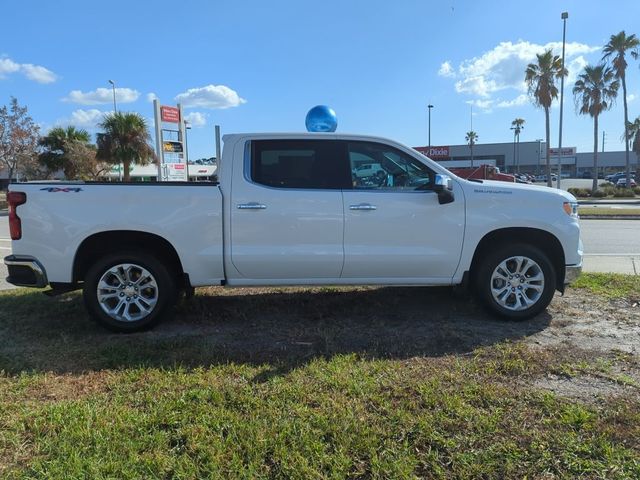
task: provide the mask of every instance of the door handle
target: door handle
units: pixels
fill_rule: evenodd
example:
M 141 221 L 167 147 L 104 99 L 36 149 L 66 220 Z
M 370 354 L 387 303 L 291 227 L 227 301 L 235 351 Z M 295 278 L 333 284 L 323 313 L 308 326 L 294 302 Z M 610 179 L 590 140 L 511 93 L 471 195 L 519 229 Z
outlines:
M 237 207 L 239 209 L 247 209 L 258 210 L 262 210 L 267 208 L 266 205 L 257 203 L 258 202 L 249 202 L 251 203 L 242 204 L 238 204 Z
M 377 210 L 377 206 L 365 203 L 360 203 L 362 204 L 354 205 L 350 205 L 349 209 L 352 210 Z

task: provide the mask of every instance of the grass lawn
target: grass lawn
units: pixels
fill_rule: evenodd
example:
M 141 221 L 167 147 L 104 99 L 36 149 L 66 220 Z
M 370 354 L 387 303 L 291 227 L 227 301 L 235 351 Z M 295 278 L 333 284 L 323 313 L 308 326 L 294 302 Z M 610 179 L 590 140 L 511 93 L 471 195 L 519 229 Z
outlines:
M 630 215 L 635 216 L 640 215 L 640 208 L 618 208 L 596 207 L 579 207 L 579 215 L 596 215 L 609 216 L 613 215 L 618 216 L 626 216 Z
M 607 360 L 564 348 L 544 348 L 524 343 L 523 337 L 548 325 L 548 317 L 518 325 L 497 321 L 490 324 L 502 333 L 492 337 L 476 307 L 454 307 L 459 301 L 444 289 L 415 300 L 426 289 L 340 289 L 254 290 L 245 294 L 213 289 L 199 292 L 192 302 L 178 309 L 176 323 L 164 325 L 156 331 L 126 336 L 106 333 L 87 321 L 77 293 L 50 300 L 27 289 L 0 294 L 0 478 L 82 479 L 129 478 L 498 478 L 640 478 L 640 402 L 638 385 L 628 382 L 632 395 L 604 399 L 598 404 L 569 399 L 531 386 L 533 379 L 555 374 L 568 379 L 578 371 L 603 372 Z M 614 286 L 615 295 L 626 298 L 639 292 L 636 279 L 589 275 L 577 286 L 597 293 Z M 464 331 L 458 339 L 446 325 L 455 322 L 455 326 L 475 323 L 473 342 Z M 637 366 L 637 357 L 619 354 L 614 361 L 623 366 Z M 432 310 L 439 320 L 422 331 L 423 313 Z M 436 346 L 421 351 L 426 333 L 436 337 Z
M 585 289 L 595 294 L 603 296 L 607 298 L 628 298 L 634 301 L 640 301 L 640 276 L 606 273 L 583 273 L 572 285 L 573 288 Z

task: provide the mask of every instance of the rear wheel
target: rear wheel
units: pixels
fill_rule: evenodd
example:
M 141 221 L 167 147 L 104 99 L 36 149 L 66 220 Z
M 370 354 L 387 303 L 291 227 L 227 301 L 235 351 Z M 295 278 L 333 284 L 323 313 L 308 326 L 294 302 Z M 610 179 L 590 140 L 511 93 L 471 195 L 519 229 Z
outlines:
M 93 318 L 104 327 L 116 332 L 133 332 L 150 328 L 158 323 L 170 310 L 176 299 L 176 287 L 168 268 L 152 255 L 136 251 L 108 255 L 99 260 L 91 266 L 85 277 L 83 296 L 86 307 Z
M 489 252 L 480 264 L 476 278 L 476 290 L 481 301 L 493 312 L 507 318 L 516 320 L 529 318 L 535 316 L 546 308 L 552 300 L 556 286 L 556 276 L 554 268 L 548 257 L 540 250 L 533 246 L 525 244 L 503 245 L 498 245 L 495 251 Z

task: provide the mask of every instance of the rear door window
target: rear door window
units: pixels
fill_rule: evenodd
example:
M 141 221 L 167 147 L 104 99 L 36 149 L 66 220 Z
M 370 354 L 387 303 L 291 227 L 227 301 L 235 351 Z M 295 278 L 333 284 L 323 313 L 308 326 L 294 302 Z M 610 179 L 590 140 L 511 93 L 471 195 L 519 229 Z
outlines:
M 330 140 L 257 140 L 252 142 L 251 149 L 251 180 L 256 183 L 274 188 L 297 189 L 342 189 L 351 187 L 351 176 L 343 145 L 336 141 Z

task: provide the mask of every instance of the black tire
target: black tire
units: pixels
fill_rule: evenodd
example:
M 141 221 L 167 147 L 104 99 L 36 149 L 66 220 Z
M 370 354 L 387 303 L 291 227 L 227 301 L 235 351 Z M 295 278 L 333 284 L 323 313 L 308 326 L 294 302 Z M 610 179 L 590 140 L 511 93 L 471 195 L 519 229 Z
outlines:
M 553 298 L 556 287 L 556 273 L 553 265 L 546 254 L 534 246 L 526 244 L 498 244 L 493 251 L 488 252 L 480 262 L 475 278 L 475 291 L 480 301 L 493 313 L 511 320 L 524 320 L 532 317 L 543 311 L 549 304 Z M 513 272 L 514 268 L 518 275 L 506 276 L 504 281 L 499 278 L 494 278 L 494 272 L 501 274 L 503 270 L 496 270 L 504 261 L 508 269 L 507 273 Z M 520 257 L 528 259 L 532 262 L 527 270 L 523 272 L 517 270 L 517 262 L 513 257 Z M 538 280 L 532 281 L 540 275 L 544 278 L 542 285 Z M 529 306 L 524 305 L 525 300 L 534 302 Z M 494 290 L 499 298 L 494 297 Z
M 91 317 L 104 327 L 115 332 L 128 333 L 150 329 L 157 324 L 170 313 L 177 299 L 177 291 L 175 282 L 169 269 L 153 255 L 141 251 L 130 250 L 107 255 L 95 262 L 89 269 L 84 279 L 83 296 L 85 305 Z M 123 294 L 125 290 L 117 295 L 127 300 L 140 303 L 122 306 L 130 317 L 133 311 L 133 316 L 131 320 L 119 319 L 113 317 L 124 316 L 125 312 L 119 308 L 123 315 L 114 314 L 110 316 L 103 308 L 103 304 L 107 309 L 113 304 L 122 300 L 118 298 L 109 299 L 102 303 L 98 300 L 98 285 L 101 279 L 117 265 L 131 264 L 140 269 L 132 268 L 126 276 L 133 275 L 138 271 L 146 270 L 154 281 L 140 286 L 140 292 L 136 291 L 135 300 Z M 126 288 L 133 294 L 133 289 L 138 287 L 127 287 L 133 283 L 128 283 Z M 149 314 L 137 306 L 142 305 L 149 309 Z M 108 288 L 120 292 L 122 286 Z M 116 275 L 106 276 L 116 279 L 114 284 L 119 285 Z M 150 293 L 148 298 L 143 297 L 143 290 Z M 136 310 L 141 318 L 135 318 Z M 101 290 L 106 293 L 110 290 Z

